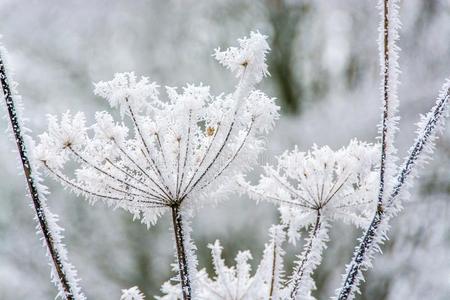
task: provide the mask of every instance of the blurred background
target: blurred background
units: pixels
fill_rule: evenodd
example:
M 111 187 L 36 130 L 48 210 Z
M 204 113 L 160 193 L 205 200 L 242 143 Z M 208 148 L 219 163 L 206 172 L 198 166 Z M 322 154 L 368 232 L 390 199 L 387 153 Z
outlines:
M 338 148 L 345 145 L 353 138 L 375 142 L 380 114 L 377 41 L 378 13 L 374 0 L 315 1 L 278 0 L 204 1 L 182 0 L 164 1 L 74 0 L 58 1 L 46 0 L 34 1 L 0 0 L 0 30 L 25 105 L 25 112 L 34 137 L 46 128 L 46 114 L 59 114 L 68 110 L 85 112 L 92 120 L 95 111 L 108 109 L 107 104 L 92 94 L 93 82 L 112 79 L 114 72 L 134 71 L 164 85 L 174 86 L 201 82 L 211 86 L 213 93 L 229 92 L 235 84 L 235 78 L 210 57 L 214 48 L 235 45 L 237 39 L 256 29 L 269 36 L 271 48 L 269 70 L 272 76 L 262 83 L 261 89 L 277 98 L 284 113 L 268 140 L 268 150 L 261 158 L 261 163 L 272 162 L 274 157 L 296 144 L 305 151 L 315 143 Z M 89 299 L 118 299 L 122 288 L 138 285 L 149 299 L 158 294 L 160 285 L 171 277 L 170 264 L 175 260 L 167 215 L 150 230 L 123 212 L 106 209 L 100 202 L 95 207 L 65 191 L 51 180 L 46 180 L 51 189 L 49 205 L 60 216 L 70 257 L 82 279 L 81 284 Z M 377 258 L 358 299 L 450 299 L 450 126 L 439 141 L 433 162 L 427 165 L 402 214 L 393 222 L 389 240 L 384 246 L 384 255 Z M 400 132 L 397 145 L 400 157 L 404 157 L 414 138 L 415 121 L 432 106 L 444 79 L 450 75 L 450 0 L 410 0 L 401 2 L 401 81 Z M 53 299 L 56 292 L 49 280 L 48 261 L 37 237 L 30 201 L 25 195 L 24 179 L 20 176 L 13 144 L 4 133 L 0 145 L 0 299 Z M 207 244 L 219 238 L 225 248 L 224 254 L 228 264 L 234 264 L 234 257 L 239 249 L 251 249 L 255 266 L 261 256 L 269 226 L 279 220 L 274 205 L 254 202 L 243 197 L 231 197 L 230 201 L 202 208 L 194 222 L 194 237 L 199 249 L 200 266 L 212 271 Z M 323 264 L 316 273 L 318 289 L 313 293 L 320 299 L 329 298 L 339 286 L 340 276 L 350 259 L 359 231 L 348 225 L 335 224 Z M 286 257 L 288 268 L 300 248 L 289 247 Z M 3 118 L 0 127 L 6 129 L 8 123 Z

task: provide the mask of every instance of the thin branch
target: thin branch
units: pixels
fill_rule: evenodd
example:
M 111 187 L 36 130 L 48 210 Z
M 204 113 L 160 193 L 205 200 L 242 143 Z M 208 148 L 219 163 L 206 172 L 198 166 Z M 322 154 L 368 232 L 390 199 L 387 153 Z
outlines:
M 383 106 L 382 129 L 381 148 L 380 171 L 380 181 L 378 199 L 378 210 L 382 210 L 383 206 L 383 197 L 385 185 L 385 179 L 386 163 L 387 153 L 388 147 L 392 146 L 387 144 L 388 126 L 388 122 L 390 106 L 389 91 L 389 73 L 390 69 L 389 58 L 389 12 L 389 0 L 384 0 L 383 11 L 383 35 L 384 39 L 383 48 L 383 59 L 384 63 L 383 68 Z
M 254 121 L 254 119 L 253 118 L 243 139 L 233 155 L 232 156 L 228 161 L 215 176 L 201 187 L 200 190 L 201 190 L 212 183 L 215 180 L 223 173 L 236 158 L 242 149 L 245 144 L 248 137 L 252 129 Z
M 307 199 L 299 194 L 294 188 L 289 185 L 289 183 L 285 183 L 275 172 L 272 172 L 271 176 L 277 181 L 285 188 L 291 193 L 295 196 L 304 201 L 311 207 L 318 207 L 318 203 L 313 199 L 311 200 L 315 203 L 312 203 Z M 310 197 L 311 199 L 311 194 L 309 193 L 308 193 Z
M 181 177 L 179 184 L 179 186 L 177 182 L 176 193 L 176 194 L 177 199 L 180 193 L 181 186 L 183 185 L 184 178 L 186 170 L 187 159 L 189 154 L 190 139 L 191 133 L 191 124 L 192 112 L 190 109 L 189 113 L 188 122 L 188 128 L 186 144 L 185 151 L 184 159 Z
M 402 190 L 402 188 L 409 177 L 421 154 L 430 142 L 433 137 L 435 131 L 445 114 L 445 112 L 448 108 L 450 99 L 450 80 L 446 85 L 447 89 L 438 100 L 430 115 L 428 117 L 426 124 L 415 143 L 409 151 L 409 156 L 406 160 L 402 169 L 397 179 L 397 184 L 395 185 L 386 205 L 388 207 L 392 206 L 393 202 Z
M 304 278 L 306 271 L 306 264 L 310 261 L 311 257 L 311 253 L 314 247 L 314 244 L 318 242 L 319 236 L 319 232 L 321 228 L 322 224 L 321 218 L 321 214 L 320 210 L 317 210 L 317 214 L 315 223 L 310 233 L 308 243 L 304 247 L 303 257 L 295 271 L 293 275 L 291 286 L 290 299 L 294 300 L 296 298 Z
M 250 186 L 244 188 L 251 193 L 252 193 L 263 199 L 267 198 L 270 199 L 271 199 L 275 202 L 280 203 L 287 204 L 291 206 L 298 206 L 309 209 L 314 210 L 314 207 L 309 206 L 296 202 L 289 200 L 285 200 L 275 196 L 267 194 L 263 194 L 262 192 L 259 192 L 254 189 Z M 242 184 L 237 183 L 242 187 L 245 187 L 241 185 Z
M 178 260 L 180 281 L 182 289 L 183 300 L 191 300 L 192 298 L 191 282 L 188 270 L 189 270 L 187 262 L 186 251 L 184 243 L 185 235 L 182 217 L 179 206 L 176 205 L 172 207 L 172 211 L 173 231 L 174 229 L 176 247 Z
M 272 300 L 273 295 L 275 287 L 276 276 L 277 254 L 277 249 L 276 236 L 274 236 L 273 241 L 272 263 L 271 272 L 271 276 L 269 292 L 269 300 Z
M 216 137 L 220 129 L 221 122 L 217 125 L 217 129 L 215 130 L 214 135 L 211 139 L 203 156 L 194 173 L 191 177 L 189 181 L 183 190 L 181 194 L 185 194 L 186 190 L 192 182 L 195 177 L 202 166 L 207 156 Z
M 161 196 L 162 198 L 167 197 L 166 199 L 169 201 L 170 201 L 170 196 L 166 193 L 164 189 L 158 185 L 150 175 L 146 172 L 145 171 L 131 156 L 114 140 L 115 143 L 118 148 L 121 152 L 123 154 L 124 154 L 127 159 L 131 162 L 158 188 L 165 196 L 164 196 L 159 192 L 154 189 L 150 189 L 154 192 Z M 145 156 L 144 152 L 143 155 Z
M 185 192 L 181 198 L 182 199 L 194 189 L 208 172 L 214 163 L 215 163 L 222 152 L 227 143 L 235 124 L 236 113 L 235 111 L 234 116 L 234 117 L 230 125 L 230 127 L 221 146 L 214 157 L 206 168 L 203 172 L 190 188 L 189 188 L 187 192 Z
M 138 183 L 139 183 L 153 191 L 154 189 L 146 183 L 132 174 L 131 174 L 126 170 L 125 170 L 112 161 L 108 158 L 105 159 L 105 160 L 116 169 L 122 173 L 127 177 L 134 180 Z M 156 195 L 149 193 L 144 194 L 147 195 L 149 194 L 154 197 L 158 197 Z M 162 195 L 157 194 L 160 196 Z
M 88 160 L 79 153 L 73 149 L 74 148 L 70 146 L 66 147 L 81 161 L 101 173 L 120 183 L 135 189 L 145 194 L 152 194 L 136 186 L 126 182 L 126 181 L 119 178 L 109 173 Z
M 127 198 L 123 197 L 125 198 L 113 197 L 114 196 L 100 194 L 94 191 L 91 191 L 87 189 L 82 187 L 63 175 L 57 172 L 48 166 L 48 164 L 44 162 L 44 165 L 49 173 L 59 180 L 62 184 L 72 188 L 81 193 L 86 195 L 88 197 L 93 197 L 102 199 L 106 200 L 121 201 L 126 201 L 133 202 L 134 200 Z M 149 203 L 161 206 L 162 207 L 167 207 L 167 204 L 163 202 L 147 200 L 135 200 L 139 203 Z M 115 189 L 120 192 L 125 193 L 127 192 L 122 191 Z M 113 187 L 109 186 L 109 188 L 114 189 Z
M 55 239 L 49 226 L 43 202 L 40 198 L 40 192 L 37 188 L 31 165 L 29 160 L 25 142 L 21 126 L 16 113 L 16 109 L 9 81 L 3 59 L 0 52 L 0 79 L 2 87 L 9 118 L 19 153 L 31 198 L 32 198 L 33 204 L 38 222 L 53 263 L 53 265 L 56 271 L 66 299 L 71 300 L 75 299 L 73 293 L 73 289 L 66 275 L 66 271 L 62 260 L 55 243 Z
M 155 132 L 156 139 L 159 147 L 160 149 L 161 155 L 165 166 L 167 169 L 167 161 L 166 159 L 164 150 L 158 133 L 159 132 Z
M 149 162 L 151 167 L 155 170 L 155 172 L 159 177 L 161 182 L 169 195 L 172 196 L 170 189 L 164 183 L 164 179 L 156 163 L 152 157 L 148 146 L 144 138 L 139 125 L 135 116 L 134 112 L 129 103 L 128 98 L 126 98 L 126 102 L 128 103 L 129 113 L 130 111 L 131 118 L 140 138 L 143 144 L 148 155 L 148 157 L 144 155 Z

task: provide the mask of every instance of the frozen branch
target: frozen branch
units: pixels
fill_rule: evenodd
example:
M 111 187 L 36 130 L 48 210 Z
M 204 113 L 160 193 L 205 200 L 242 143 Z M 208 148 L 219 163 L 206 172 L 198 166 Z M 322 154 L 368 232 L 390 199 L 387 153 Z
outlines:
M 311 291 L 315 286 L 314 282 L 311 276 L 314 271 L 320 263 L 321 261 L 323 249 L 326 247 L 325 243 L 328 239 L 327 226 L 322 219 L 320 210 L 318 210 L 315 222 L 311 229 L 310 234 L 305 245 L 299 261 L 296 262 L 296 267 L 293 273 L 290 285 L 289 284 L 290 295 L 290 299 L 294 300 L 297 299 L 310 299 L 311 295 L 310 296 Z
M 63 229 L 56 224 L 58 216 L 52 213 L 47 207 L 45 194 L 47 193 L 46 187 L 41 184 L 41 180 L 38 172 L 34 172 L 32 165 L 28 157 L 26 139 L 30 139 L 24 132 L 16 108 L 14 96 L 14 92 L 9 80 L 3 56 L 6 51 L 0 47 L 0 78 L 7 110 L 14 138 L 16 142 L 21 161 L 35 212 L 35 217 L 43 237 L 44 246 L 47 248 L 47 255 L 51 258 L 52 268 L 52 279 L 59 290 L 58 296 L 63 297 L 68 300 L 86 299 L 78 285 L 78 280 L 76 277 L 76 271 L 73 266 L 68 260 L 67 253 L 60 234 Z

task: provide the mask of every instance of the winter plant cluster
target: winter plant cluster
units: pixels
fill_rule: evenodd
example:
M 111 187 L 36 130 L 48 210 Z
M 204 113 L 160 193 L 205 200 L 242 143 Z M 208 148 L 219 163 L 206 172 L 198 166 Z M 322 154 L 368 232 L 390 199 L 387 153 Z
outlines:
M 302 151 L 296 147 L 281 154 L 274 165 L 265 165 L 258 183 L 250 183 L 244 175 L 257 164 L 258 155 L 264 150 L 264 139 L 279 117 L 279 109 L 274 100 L 255 87 L 269 73 L 265 58 L 270 50 L 265 36 L 253 31 L 248 37 L 239 40 L 239 45 L 222 51 L 218 49 L 213 53 L 218 62 L 235 74 L 237 81 L 234 91 L 228 94 L 212 95 L 207 85 L 187 85 L 183 88 L 169 87 L 162 88 L 148 78 L 129 73 L 116 74 L 112 80 L 95 84 L 94 92 L 119 113 L 96 112 L 94 124 L 88 124 L 83 113 L 65 113 L 60 117 L 48 116 L 48 131 L 39 136 L 39 143 L 35 144 L 21 121 L 21 101 L 7 72 L 4 48 L 0 62 L 0 75 L 13 137 L 17 144 L 43 241 L 52 265 L 52 279 L 63 299 L 86 299 L 80 288 L 76 271 L 69 261 L 56 216 L 48 210 L 46 197 L 48 190 L 42 183 L 42 173 L 60 182 L 63 187 L 93 203 L 101 201 L 111 207 L 125 209 L 147 226 L 154 225 L 163 214 L 169 214 L 172 221 L 178 275 L 162 286 L 160 300 L 193 299 L 315 299 L 312 295 L 315 285 L 312 275 L 321 262 L 329 240 L 328 231 L 339 220 L 362 229 L 363 234 L 357 243 L 352 260 L 346 267 L 336 299 L 354 299 L 364 273 L 371 265 L 372 259 L 386 238 L 390 220 L 400 211 L 419 168 L 429 157 L 449 111 L 450 81 L 445 82 L 433 108 L 418 123 L 417 138 L 401 164 L 394 146 L 398 120 L 398 103 L 397 88 L 399 71 L 397 46 L 399 22 L 397 0 L 381 0 L 379 4 L 381 19 L 379 33 L 382 117 L 379 127 L 380 138 L 375 144 L 354 140 L 339 150 L 314 145 L 310 150 Z M 219 241 L 209 245 L 216 275 L 212 276 L 198 266 L 195 245 L 191 237 L 191 222 L 202 206 L 226 198 L 232 192 L 244 193 L 257 201 L 270 201 L 279 207 L 280 223 L 270 228 L 268 241 L 257 269 L 252 272 L 249 261 L 253 257 L 248 250 L 237 253 L 235 266 L 227 266 L 222 257 L 222 248 Z M 286 243 L 300 244 L 293 270 L 285 270 L 283 263 Z M 123 290 L 122 299 L 145 299 L 138 287 Z M 305 238 L 299 235 L 306 231 Z

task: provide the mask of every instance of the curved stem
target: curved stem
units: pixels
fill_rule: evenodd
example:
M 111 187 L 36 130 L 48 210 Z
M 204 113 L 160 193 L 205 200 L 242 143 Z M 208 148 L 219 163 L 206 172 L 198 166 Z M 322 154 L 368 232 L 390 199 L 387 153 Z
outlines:
M 183 300 L 188 300 L 192 299 L 192 292 L 190 279 L 189 274 L 186 254 L 185 243 L 185 233 L 184 231 L 182 215 L 180 211 L 180 206 L 176 205 L 172 207 L 172 216 L 173 226 L 175 237 L 176 248 L 179 268 L 180 281 L 182 289 Z

